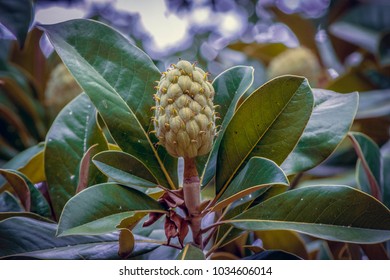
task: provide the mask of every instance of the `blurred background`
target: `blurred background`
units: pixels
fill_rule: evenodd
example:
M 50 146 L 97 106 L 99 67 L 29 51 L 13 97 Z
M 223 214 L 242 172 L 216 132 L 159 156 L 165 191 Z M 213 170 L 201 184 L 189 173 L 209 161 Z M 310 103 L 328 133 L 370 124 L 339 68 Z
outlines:
M 225 70 L 236 65 L 252 65 L 255 69 L 255 79 L 252 89 L 256 88 L 271 78 L 285 74 L 301 75 L 307 77 L 312 87 L 318 87 L 344 93 L 360 91 L 360 102 L 353 130 L 366 133 L 381 147 L 389 147 L 390 101 L 390 2 L 383 0 L 289 0 L 243 0 L 239 1 L 225 0 L 154 0 L 146 1 L 124 0 L 65 0 L 61 1 L 47 0 L 0 0 L 0 167 L 24 150 L 43 141 L 50 125 L 62 107 L 82 91 L 55 53 L 49 41 L 36 26 L 40 24 L 52 24 L 76 18 L 88 18 L 102 22 L 116 29 L 150 56 L 162 71 L 180 58 L 196 62 L 210 72 L 212 79 Z M 333 176 L 338 183 L 348 183 L 353 185 L 356 154 L 348 143 L 343 143 L 332 157 L 323 165 L 305 174 L 307 180 L 321 180 Z

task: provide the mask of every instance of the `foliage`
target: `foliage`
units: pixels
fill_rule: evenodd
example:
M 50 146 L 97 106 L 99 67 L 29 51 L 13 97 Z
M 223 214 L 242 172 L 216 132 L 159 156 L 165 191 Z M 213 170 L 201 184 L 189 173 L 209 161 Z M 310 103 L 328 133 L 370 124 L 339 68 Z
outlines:
M 263 84 L 258 81 L 268 80 L 251 66 L 234 66 L 217 75 L 212 82 L 215 92 L 214 104 L 218 104 L 219 129 L 210 154 L 196 158 L 196 168 L 200 175 L 201 199 L 200 210 L 202 243 L 189 231 L 194 221 L 188 213 L 188 199 L 183 192 L 183 161 L 169 155 L 151 132 L 152 127 L 154 83 L 160 79 L 160 71 L 152 59 L 113 28 L 93 20 L 76 20 L 44 26 L 27 33 L 31 18 L 27 17 L 17 23 L 10 17 L 0 19 L 25 48 L 24 52 L 5 43 L 11 54 L 10 58 L 0 57 L 1 158 L 10 160 L 0 168 L 0 259 L 279 259 L 336 259 L 388 258 L 386 241 L 390 239 L 389 143 L 382 131 L 387 130 L 388 106 L 388 33 L 377 33 L 387 26 L 387 17 L 377 17 L 389 8 L 359 4 L 349 9 L 333 4 L 325 26 L 326 40 L 314 41 L 314 23 L 297 15 L 287 15 L 273 9 L 278 20 L 287 24 L 294 32 L 301 44 L 313 52 L 322 68 L 319 76 L 308 79 L 302 76 L 286 75 L 277 77 Z M 45 90 L 49 75 L 58 63 L 58 56 L 84 91 L 53 116 L 46 111 L 47 98 Z M 278 56 L 289 50 L 281 43 L 239 43 L 228 46 L 242 52 L 268 66 Z M 41 52 L 34 56 L 42 32 L 48 36 L 57 52 L 47 61 Z M 348 65 L 348 54 L 361 54 L 361 63 Z M 326 73 L 326 68 L 335 70 L 340 75 L 335 79 Z M 31 6 L 16 9 L 25 15 L 31 12 Z M 379 21 L 361 16 L 367 10 Z M 24 63 L 20 57 L 30 57 L 34 62 Z M 286 55 L 281 67 L 288 66 Z M 282 71 L 294 74 L 291 68 Z

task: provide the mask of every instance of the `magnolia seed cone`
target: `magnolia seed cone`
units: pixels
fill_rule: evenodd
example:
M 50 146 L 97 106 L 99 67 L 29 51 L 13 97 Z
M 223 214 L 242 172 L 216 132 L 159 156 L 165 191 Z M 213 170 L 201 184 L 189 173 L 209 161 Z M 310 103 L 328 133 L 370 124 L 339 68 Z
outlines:
M 156 135 L 159 139 L 159 143 L 165 147 L 169 154 L 175 157 L 193 158 L 198 156 L 207 154 L 211 149 L 215 133 L 215 111 L 213 103 L 214 93 L 213 87 L 207 79 L 207 73 L 189 62 L 181 59 L 176 65 L 172 65 L 162 76 L 157 86 L 157 93 L 153 96 L 156 101 L 154 123 Z

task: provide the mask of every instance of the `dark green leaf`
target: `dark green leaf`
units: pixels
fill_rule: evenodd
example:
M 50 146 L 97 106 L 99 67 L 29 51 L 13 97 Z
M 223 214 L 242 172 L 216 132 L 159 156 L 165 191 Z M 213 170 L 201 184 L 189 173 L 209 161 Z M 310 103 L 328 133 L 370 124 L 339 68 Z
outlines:
M 358 160 L 356 166 L 356 176 L 358 185 L 363 191 L 373 195 L 377 198 L 381 196 L 380 193 L 381 192 L 380 187 L 381 165 L 380 152 L 379 148 L 375 142 L 367 136 L 361 133 L 355 132 L 350 132 L 349 135 L 359 159 Z
M 24 0 L 10 1 L 2 0 L 0 3 L 0 22 L 10 30 L 14 34 L 18 41 L 20 46 L 23 47 L 31 22 L 32 23 L 34 15 L 33 10 L 33 4 L 32 0 Z
M 116 226 L 124 219 L 133 215 L 136 211 L 147 212 L 164 212 L 165 210 L 158 202 L 147 195 L 135 189 L 126 187 L 113 183 L 106 183 L 90 187 L 71 198 L 65 206 L 59 222 L 58 230 L 58 234 L 63 236 L 73 234 L 99 234 L 104 232 L 117 230 Z
M 27 177 L 23 174 L 15 170 L 0 169 L 0 174 L 6 178 L 10 184 L 14 189 L 18 195 L 26 211 L 30 211 L 44 217 L 51 217 L 51 211 L 50 207 L 48 203 L 42 194 L 35 187 Z
M 7 212 L 19 212 L 23 211 L 23 207 L 20 204 L 16 197 L 13 196 L 10 192 L 6 191 L 2 193 L 0 193 L 0 213 Z
M 73 20 L 61 23 L 43 27 L 59 55 L 91 100 L 100 113 L 116 143 L 120 146 L 122 150 L 138 158 L 156 174 L 160 184 L 172 188 L 177 188 L 166 170 L 176 170 L 176 159 L 165 160 L 167 154 L 164 149 L 159 149 L 158 154 L 148 134 L 152 113 L 150 109 L 154 104 L 152 96 L 154 92 L 153 83 L 160 78 L 160 73 L 149 57 L 143 52 L 132 44 L 118 32 L 103 24 L 90 20 Z
M 235 175 L 251 157 L 256 156 L 264 157 L 273 161 L 277 164 L 281 164 L 296 145 L 308 121 L 312 111 L 313 105 L 313 96 L 306 79 L 294 76 L 284 76 L 272 80 L 265 84 L 248 97 L 238 109 L 228 125 L 224 134 L 218 154 L 216 182 L 217 193 L 225 189 Z
M 375 199 L 365 193 L 350 187 L 342 186 L 312 186 L 289 191 L 271 198 L 228 221 L 230 223 L 239 228 L 247 230 L 291 230 L 308 234 L 317 237 L 329 240 L 354 243 L 379 243 L 390 239 L 390 212 L 385 206 Z
M 19 258 L 30 257 L 42 259 L 61 259 L 65 260 L 76 259 L 119 259 L 118 252 L 118 234 L 109 234 L 97 236 L 71 236 L 58 238 L 55 235 L 57 225 L 22 217 L 15 217 L 0 222 L 0 244 L 2 244 L 2 249 L 0 252 L 0 258 Z M 131 256 L 135 256 L 143 254 L 155 249 L 158 245 L 152 244 L 136 243 L 135 247 Z
M 144 164 L 136 158 L 129 154 L 119 151 L 105 151 L 98 154 L 93 158 L 93 162 L 104 174 L 117 182 L 121 184 L 133 186 L 146 187 L 156 187 L 158 183 L 156 179 Z
M 229 69 L 222 73 L 214 79 L 213 84 L 215 91 L 215 95 L 214 104 L 219 106 L 216 110 L 221 118 L 222 121 L 221 126 L 211 152 L 206 162 L 202 161 L 200 164 L 204 165 L 201 170 L 201 185 L 206 186 L 215 175 L 216 171 L 216 164 L 219 147 L 227 125 L 233 116 L 238 102 L 241 96 L 246 92 L 253 82 L 254 69 L 252 67 L 238 66 Z
M 215 211 L 222 208 L 236 200 L 245 196 L 259 189 L 264 188 L 270 185 L 274 185 L 278 184 L 283 185 L 288 185 L 289 183 L 283 171 L 272 161 L 264 158 L 256 157 L 252 157 L 235 178 L 233 179 L 217 202 L 213 209 Z
M 331 154 L 345 137 L 351 126 L 358 106 L 358 93 L 340 94 L 326 90 L 314 89 L 313 92 L 315 105 L 312 114 L 300 140 L 297 145 L 281 166 L 284 171 L 289 175 L 305 171 L 318 165 L 331 155 Z
M 81 94 L 65 107 L 59 114 L 52 125 L 47 135 L 45 153 L 45 171 L 50 195 L 56 217 L 58 218 L 67 200 L 71 198 L 76 192 L 79 176 L 79 165 L 84 155 L 91 146 L 98 144 L 97 148 L 99 151 L 107 149 L 107 143 L 102 131 L 96 120 L 96 110 L 93 106 L 87 95 Z M 101 183 L 104 178 L 100 176 L 94 176 L 95 179 L 89 181 L 92 184 Z M 92 172 L 96 175 L 97 170 Z
M 205 257 L 203 253 L 199 248 L 194 246 L 190 244 L 187 244 L 177 257 L 176 259 L 179 260 L 205 260 Z

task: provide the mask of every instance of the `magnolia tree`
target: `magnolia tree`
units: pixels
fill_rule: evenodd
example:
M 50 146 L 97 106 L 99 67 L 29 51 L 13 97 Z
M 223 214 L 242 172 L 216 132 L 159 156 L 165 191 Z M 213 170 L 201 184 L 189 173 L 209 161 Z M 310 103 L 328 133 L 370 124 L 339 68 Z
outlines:
M 2 168 L 0 172 L 8 181 L 6 187 L 16 195 L 24 211 L 0 213 L 0 258 L 22 258 L 67 259 L 158 258 L 201 259 L 232 258 L 233 253 L 222 255 L 230 245 L 239 240 L 241 245 L 249 250 L 236 257 L 265 258 L 269 255 L 257 240 L 278 237 L 302 245 L 304 240 L 329 240 L 359 246 L 382 243 L 390 239 L 390 210 L 380 202 L 385 191 L 370 169 L 369 162 L 362 156 L 358 168 L 363 190 L 345 185 L 317 185 L 297 188 L 294 179 L 301 173 L 317 166 L 329 157 L 348 134 L 361 156 L 371 142 L 362 134 L 349 132 L 358 107 L 358 93 L 340 94 L 332 91 L 311 88 L 305 77 L 285 75 L 275 78 L 249 93 L 255 74 L 252 67 L 238 66 L 228 69 L 210 81 L 208 73 L 195 63 L 184 60 L 174 61 L 166 72 L 161 73 L 147 55 L 110 27 L 91 20 L 74 20 L 42 27 L 60 57 L 84 92 L 71 101 L 58 115 L 47 134 L 44 145 L 33 147 L 17 158 L 26 171 Z M 308 258 L 308 253 L 291 249 L 273 252 L 280 258 Z M 44 181 L 30 177 L 32 166 L 40 166 L 44 173 Z M 9 193 L 9 200 L 16 198 Z

